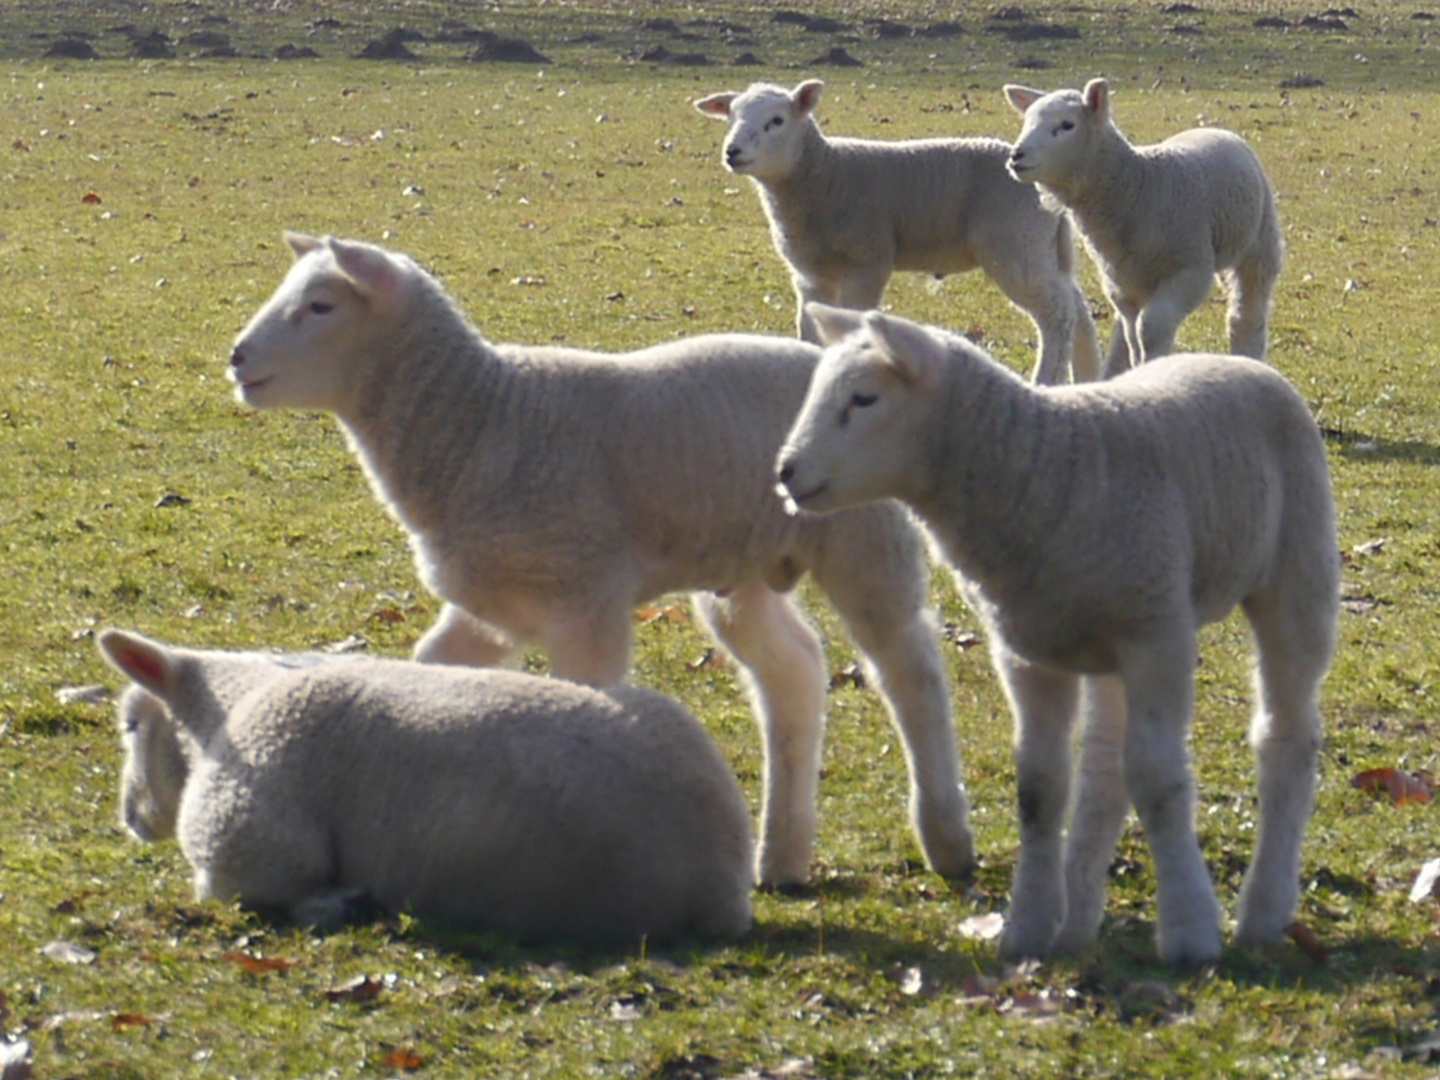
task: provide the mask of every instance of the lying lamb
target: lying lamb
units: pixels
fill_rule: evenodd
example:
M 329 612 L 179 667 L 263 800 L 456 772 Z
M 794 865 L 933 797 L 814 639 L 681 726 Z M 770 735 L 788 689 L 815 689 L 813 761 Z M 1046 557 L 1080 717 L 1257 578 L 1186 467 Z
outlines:
M 1099 346 L 1088 303 L 1074 277 L 1074 246 L 1065 215 L 1049 211 L 1029 186 L 1016 183 L 1006 171 L 1009 146 L 997 139 L 955 138 L 894 142 L 826 137 L 813 118 L 823 83 L 812 79 L 791 90 L 757 82 L 742 93 L 717 93 L 693 102 L 701 112 L 732 124 L 723 146 L 726 167 L 755 181 L 777 250 L 790 267 L 797 297 L 799 336 L 810 342 L 819 341 L 805 305 L 813 299 L 856 309 L 877 307 L 894 270 L 918 271 L 941 276 L 982 268 L 1013 303 L 1028 313 L 1041 336 L 1035 380 L 1044 384 L 1062 381 L 1072 356 L 1075 379 L 1093 379 L 1099 373 Z
M 766 742 L 759 876 L 766 885 L 803 882 L 809 874 L 828 674 L 819 641 L 787 594 L 808 569 L 829 596 L 870 661 L 905 744 L 911 775 L 911 819 L 930 865 L 948 877 L 967 874 L 974 860 L 945 675 L 928 601 L 929 575 L 922 538 L 898 505 L 871 507 L 826 522 L 793 520 L 773 490 L 773 458 L 803 397 L 820 349 L 791 339 L 715 334 L 617 356 L 562 348 L 490 344 L 469 325 L 440 284 L 405 257 L 367 244 L 289 235 L 297 260 L 280 287 L 236 340 L 230 368 L 239 399 L 257 408 L 327 409 L 336 413 L 378 496 L 409 532 L 422 578 L 448 605 L 414 652 L 421 661 L 498 664 L 523 641 L 543 645 L 556 675 L 597 686 L 617 684 L 628 675 L 633 606 L 673 589 L 707 590 L 697 604 L 710 629 L 741 663 Z
M 1107 375 L 1172 352 L 1180 323 L 1204 301 L 1217 274 L 1227 296 L 1229 352 L 1264 360 L 1271 299 L 1283 263 L 1283 241 L 1272 189 L 1257 155 L 1241 137 L 1222 129 L 1200 128 L 1183 131 L 1156 145 L 1135 147 L 1112 123 L 1108 83 L 1094 78 L 1081 91 L 1063 90 L 1048 93 L 1009 84 L 1004 89 L 1008 100 L 1025 118 L 1009 162 L 1015 178 L 1037 184 L 1069 213 L 1091 253 L 1119 318 L 1107 363 Z
M 328 924 L 353 894 L 363 893 L 384 908 L 524 938 L 616 943 L 648 937 L 739 937 L 749 928 L 752 848 L 748 807 L 727 763 L 701 724 L 676 702 L 640 688 L 599 690 L 523 674 L 368 659 L 299 667 L 285 658 L 175 648 L 113 629 L 98 638 L 103 655 L 134 682 L 119 707 L 126 754 L 121 817 L 142 841 L 176 836 L 195 873 L 195 895 L 289 908 L 298 922 Z
M 1130 800 L 1137 809 L 1157 862 L 1159 954 L 1169 962 L 1207 961 L 1220 954 L 1220 914 L 1194 831 L 1195 785 L 1185 745 L 1193 706 L 1197 629 L 1242 606 L 1257 642 L 1256 709 L 1249 737 L 1258 758 L 1260 821 L 1256 850 L 1238 902 L 1238 939 L 1251 944 L 1281 938 L 1297 903 L 1301 842 L 1312 807 L 1321 730 L 1317 693 L 1335 644 L 1339 573 L 1333 503 L 1324 448 L 1305 403 L 1279 374 L 1252 359 L 1179 354 L 1109 381 L 1071 387 L 1033 388 L 961 338 L 903 320 L 812 305 L 811 314 L 830 343 L 778 463 L 778 477 L 796 507 L 826 512 L 892 496 L 907 502 L 928 525 L 991 639 L 992 657 L 1015 713 L 1021 848 L 1001 950 L 1012 956 L 1036 956 L 1093 942 L 1101 920 L 1107 871 Z M 1083 682 L 1088 718 L 1078 795 L 1062 860 L 1063 825 L 1070 779 L 1069 736 Z

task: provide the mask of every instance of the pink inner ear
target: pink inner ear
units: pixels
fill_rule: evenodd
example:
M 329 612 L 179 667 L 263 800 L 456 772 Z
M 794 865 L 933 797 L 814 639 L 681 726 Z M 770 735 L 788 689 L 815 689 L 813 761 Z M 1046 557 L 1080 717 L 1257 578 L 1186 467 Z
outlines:
M 124 671 L 137 681 L 151 685 L 159 685 L 166 675 L 166 667 L 161 657 L 154 651 L 132 643 L 126 643 L 115 648 L 115 659 Z

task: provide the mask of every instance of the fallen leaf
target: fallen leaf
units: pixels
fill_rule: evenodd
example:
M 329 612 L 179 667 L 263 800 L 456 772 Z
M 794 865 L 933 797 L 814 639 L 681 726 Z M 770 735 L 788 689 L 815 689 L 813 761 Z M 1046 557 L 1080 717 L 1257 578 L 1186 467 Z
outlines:
M 190 505 L 192 501 L 189 497 L 173 492 L 167 492 L 160 497 L 154 504 L 155 508 L 169 508 Z
M 993 912 L 987 914 L 971 916 L 961 921 L 958 927 L 959 934 L 968 940 L 989 941 L 999 938 L 1004 928 L 1004 917 L 1002 913 Z
M 686 664 L 687 670 L 694 672 L 705 670 L 722 670 L 726 667 L 725 656 L 722 651 L 714 647 L 709 647 L 700 657 Z
M 865 674 L 859 663 L 853 661 L 831 676 L 829 685 L 832 690 L 848 685 L 858 689 L 864 689 L 867 685 Z
M 89 205 L 97 205 L 102 203 L 102 198 L 95 192 L 89 190 L 82 198 L 82 203 Z
M 1352 550 L 1354 555 L 1361 556 L 1373 555 L 1382 552 L 1389 541 L 1389 538 L 1376 538 L 1355 546 Z
M 366 975 L 359 975 L 336 987 L 324 992 L 325 999 L 332 1003 L 345 1002 L 364 1003 L 371 1002 L 378 998 L 384 988 L 383 982 Z
M 1294 921 L 1286 929 L 1286 933 L 1302 951 L 1316 963 L 1323 966 L 1328 963 L 1328 952 L 1313 929 L 1299 921 Z
M 405 613 L 395 608 L 382 608 L 373 612 L 369 617 L 369 621 L 390 625 L 402 623 L 408 621 Z
M 97 954 L 93 951 L 70 942 L 56 940 L 48 943 L 40 949 L 40 953 L 48 959 L 60 963 L 79 965 L 87 965 L 93 963 L 97 958 Z
M 1440 885 L 1440 858 L 1435 858 L 1425 863 L 1417 877 L 1409 893 L 1409 899 L 1411 903 L 1419 903 L 1432 896 L 1437 895 L 1437 885 Z
M 1424 778 L 1405 771 L 1387 767 L 1364 771 L 1352 778 L 1352 787 L 1368 792 L 1387 796 L 1393 805 L 1400 806 L 1411 803 L 1426 804 L 1431 801 L 1431 787 Z
M 1046 1024 L 1057 1018 L 1063 1009 L 1063 1003 L 1059 995 L 1049 987 L 1036 991 L 1019 993 L 1008 1002 L 1002 1004 L 999 1011 L 1017 1018 L 1040 1024 Z
M 150 1027 L 153 1023 L 152 1019 L 144 1015 L 128 1013 L 120 1013 L 111 1017 L 111 1024 L 112 1030 L 119 1032 L 138 1027 Z
M 410 1072 L 416 1071 L 425 1065 L 429 1059 L 406 1049 L 394 1049 L 382 1060 L 382 1065 L 387 1068 L 396 1068 Z
M 633 998 L 622 998 L 611 1003 L 608 1010 L 608 1016 L 611 1021 L 630 1022 L 640 1019 L 642 1014 L 639 1002 Z
M 928 977 L 920 965 L 900 965 L 890 972 L 890 978 L 896 983 L 901 994 L 910 997 L 918 997 L 933 998 L 938 991 L 938 986 L 932 978 Z
M 355 633 L 342 640 L 322 645 L 321 651 L 333 654 L 346 654 L 363 651 L 369 649 L 369 641 L 362 636 Z
M 684 604 L 671 604 L 662 606 L 649 606 L 638 609 L 635 614 L 635 621 L 641 625 L 647 625 L 659 621 L 665 621 L 680 624 L 686 624 L 689 620 L 689 610 Z
M 284 973 L 294 966 L 291 961 L 278 957 L 259 957 L 239 952 L 231 952 L 223 955 L 222 959 L 237 965 L 250 974 L 260 975 L 275 972 Z

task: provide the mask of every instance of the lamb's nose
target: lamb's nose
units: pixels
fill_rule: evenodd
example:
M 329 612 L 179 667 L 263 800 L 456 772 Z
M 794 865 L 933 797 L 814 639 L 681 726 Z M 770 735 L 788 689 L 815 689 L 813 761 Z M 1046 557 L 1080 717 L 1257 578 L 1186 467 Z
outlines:
M 740 151 L 738 147 L 732 146 L 726 149 L 725 154 L 727 163 L 734 164 L 740 156 Z
M 792 462 L 787 461 L 781 463 L 777 473 L 777 477 L 780 483 L 787 486 L 794 475 L 795 470 Z
M 230 367 L 239 369 L 245 362 L 246 358 L 242 351 L 238 348 L 234 350 L 230 359 Z
M 1011 164 L 1015 164 L 1021 162 L 1024 157 L 1024 151 L 1018 148 L 1013 148 L 1009 156 L 1009 160 Z

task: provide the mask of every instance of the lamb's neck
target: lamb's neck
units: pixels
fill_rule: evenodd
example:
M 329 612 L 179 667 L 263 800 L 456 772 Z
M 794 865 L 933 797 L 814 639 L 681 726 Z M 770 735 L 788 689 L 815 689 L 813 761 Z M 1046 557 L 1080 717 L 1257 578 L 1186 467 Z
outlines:
M 824 196 L 836 172 L 834 162 L 837 151 L 811 119 L 804 133 L 804 146 L 795 169 L 785 177 L 762 181 L 761 185 L 767 196 L 772 215 L 788 232 L 802 228 L 804 219 L 827 201 Z
M 952 367 L 953 377 L 935 404 L 942 421 L 931 424 L 929 487 L 908 500 L 944 548 L 948 559 L 966 578 L 983 586 L 1003 588 L 1008 580 L 1031 575 L 1067 506 L 1067 494 L 1077 470 L 1074 435 L 1067 410 L 1057 409 L 1047 395 L 983 357 L 969 356 Z
M 1082 225 L 1108 207 L 1129 205 L 1144 182 L 1145 163 L 1134 147 L 1117 128 L 1109 126 L 1099 135 L 1085 168 L 1079 170 L 1062 185 L 1045 185 L 1079 220 Z
M 491 418 L 502 414 L 510 385 L 509 366 L 443 296 L 426 297 L 391 334 L 372 343 L 368 379 L 359 387 L 355 403 L 339 416 L 372 482 L 408 526 L 423 531 L 435 521 L 449 503 L 449 485 L 468 473 L 472 483 L 476 466 L 487 459 L 484 443 L 494 427 Z

